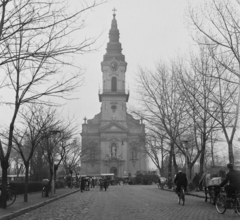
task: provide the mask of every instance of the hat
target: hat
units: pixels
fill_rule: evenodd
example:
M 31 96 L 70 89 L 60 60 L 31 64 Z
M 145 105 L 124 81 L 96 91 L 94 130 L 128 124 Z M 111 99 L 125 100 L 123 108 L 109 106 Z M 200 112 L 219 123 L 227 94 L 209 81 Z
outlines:
M 228 170 L 229 169 L 233 169 L 233 165 L 234 164 L 230 163 L 228 164 L 227 165 Z

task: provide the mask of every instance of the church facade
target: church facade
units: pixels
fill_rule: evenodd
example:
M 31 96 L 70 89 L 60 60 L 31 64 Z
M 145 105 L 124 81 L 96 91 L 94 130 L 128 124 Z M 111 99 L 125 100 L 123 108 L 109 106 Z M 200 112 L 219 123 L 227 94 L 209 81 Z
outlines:
M 127 69 L 127 64 L 125 60 L 125 56 L 122 53 L 121 43 L 119 41 L 119 31 L 117 25 L 116 16 L 114 12 L 109 35 L 109 41 L 107 44 L 106 53 L 101 64 L 102 78 L 102 88 L 99 92 L 99 100 L 101 103 L 101 111 L 92 119 L 85 119 L 82 125 L 82 146 L 81 169 L 81 175 L 96 175 L 113 173 L 115 176 L 120 177 L 134 176 L 139 171 L 147 171 L 147 158 L 144 149 L 145 127 L 141 120 L 134 119 L 127 111 L 127 103 L 129 99 L 129 92 L 126 88 L 125 76 Z

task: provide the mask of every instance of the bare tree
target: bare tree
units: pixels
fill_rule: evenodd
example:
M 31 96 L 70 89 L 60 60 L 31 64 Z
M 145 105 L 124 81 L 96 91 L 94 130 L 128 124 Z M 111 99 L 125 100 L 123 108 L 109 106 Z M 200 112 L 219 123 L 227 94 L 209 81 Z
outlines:
M 151 160 L 157 168 L 159 171 L 159 173 L 162 177 L 163 165 L 163 154 L 160 153 L 162 153 L 163 149 L 163 139 L 161 140 L 160 145 L 157 142 L 157 138 L 153 135 L 150 134 L 146 136 L 145 140 L 145 150 L 147 154 Z M 161 154 L 161 160 L 159 158 Z
M 91 46 L 95 41 L 95 39 L 83 38 L 79 43 L 70 38 L 79 33 L 84 27 L 84 23 L 79 20 L 80 16 L 86 11 L 104 2 L 102 1 L 93 1 L 88 5 L 84 0 L 81 7 L 75 7 L 76 11 L 71 13 L 67 1 L 41 0 L 40 1 L 34 0 L 1 0 L 0 7 L 1 12 L 0 29 L 0 66 L 4 73 L 0 77 L 0 82 L 4 82 L 3 87 L 10 90 L 13 96 L 2 103 L 12 105 L 13 113 L 9 127 L 6 152 L 3 148 L 0 143 L 0 157 L 2 169 L 2 185 L 1 208 L 6 208 L 7 172 L 9 157 L 11 153 L 14 127 L 18 115 L 19 109 L 24 107 L 27 103 L 37 103 L 52 104 L 52 102 L 45 97 L 56 97 L 65 98 L 82 83 L 82 74 L 79 70 L 79 67 L 75 72 L 72 68 L 76 67 L 71 61 L 71 55 L 78 53 L 85 53 L 89 51 Z M 70 66 L 71 70 L 65 75 L 63 66 Z
M 66 151 L 64 156 L 63 157 L 63 164 L 65 168 L 66 172 L 66 173 L 71 175 L 71 181 L 70 185 L 72 188 L 72 182 L 73 184 L 72 177 L 74 171 L 76 176 L 76 178 L 80 171 L 81 157 L 81 151 L 82 151 L 80 139 L 78 138 L 74 138 L 72 142 L 69 144 L 69 148 Z M 77 182 L 77 179 L 76 180 Z
M 218 84 L 216 80 L 212 76 L 215 71 L 214 62 L 208 52 L 205 48 L 200 47 L 198 55 L 192 55 L 191 57 L 190 66 L 185 64 L 185 67 L 179 68 L 179 77 L 181 81 L 180 87 L 188 105 L 187 113 L 191 119 L 193 126 L 191 128 L 195 137 L 195 146 L 199 149 L 200 155 L 200 173 L 204 172 L 203 171 L 205 159 L 205 153 L 207 145 L 209 141 L 210 136 L 213 132 L 217 132 L 217 127 L 220 131 L 218 121 L 217 123 L 216 118 L 220 117 L 219 106 L 213 102 L 213 91 L 217 90 Z
M 169 177 L 173 176 L 172 175 L 172 162 L 174 154 L 174 148 L 178 147 L 181 151 L 187 158 L 187 152 L 182 143 L 181 138 L 188 129 L 188 123 L 186 123 L 188 120 L 186 112 L 186 104 L 187 104 L 178 87 L 179 81 L 177 78 L 177 74 L 176 67 L 174 63 L 169 67 L 164 64 L 160 64 L 155 72 L 142 69 L 139 70 L 139 82 L 141 94 L 140 99 L 143 108 L 133 111 L 138 115 L 140 115 L 143 119 L 149 123 L 155 128 L 155 132 L 159 132 L 164 131 L 167 140 L 170 147 L 169 152 L 169 163 L 168 167 L 169 171 Z M 195 162 L 198 155 L 196 155 L 196 158 L 190 163 L 188 159 L 188 165 L 191 167 Z
M 25 170 L 24 168 L 24 164 L 22 160 L 21 156 L 17 151 L 13 149 L 11 153 L 10 158 L 9 160 L 10 164 L 14 164 L 14 168 L 12 169 L 14 169 L 12 173 L 13 174 L 17 175 L 17 179 L 18 178 L 20 174 L 24 174 Z M 11 174 L 11 171 L 10 172 Z
M 24 202 L 27 202 L 28 198 L 28 186 L 29 168 L 30 162 L 32 158 L 42 139 L 48 130 L 51 130 L 51 128 L 56 126 L 54 119 L 54 115 L 55 109 L 54 111 L 50 108 L 46 110 L 43 105 L 30 105 L 27 111 L 21 112 L 22 122 L 19 128 L 14 129 L 13 141 L 16 146 L 15 150 L 20 154 L 24 164 L 25 168 L 25 183 L 24 198 Z
M 194 38 L 198 43 L 207 47 L 211 53 L 212 58 L 219 64 L 220 64 L 225 71 L 236 76 L 238 80 L 233 80 L 233 76 L 230 82 L 238 82 L 238 91 L 234 91 L 238 94 L 235 104 L 234 120 L 232 122 L 231 133 L 229 136 L 229 128 L 226 127 L 224 121 L 222 121 L 224 113 L 222 110 L 221 125 L 226 139 L 228 143 L 229 161 L 234 164 L 234 159 L 232 142 L 235 134 L 239 116 L 240 98 L 240 53 L 239 49 L 240 37 L 239 39 L 240 29 L 239 25 L 240 17 L 239 15 L 240 3 L 238 0 L 229 1 L 225 0 L 212 0 L 210 1 L 205 1 L 203 5 L 200 9 L 189 7 L 189 19 L 192 26 L 196 30 Z M 229 83 L 229 79 L 219 78 L 220 79 L 225 80 Z M 221 85 L 223 82 L 220 83 L 218 88 L 221 90 Z M 220 104 L 220 108 L 222 108 Z
M 63 163 L 66 156 L 71 150 L 72 145 L 72 141 L 77 134 L 78 134 L 77 129 L 78 128 L 74 125 L 73 121 L 64 121 L 59 119 L 59 114 L 58 116 L 57 114 L 52 117 L 54 118 L 53 123 L 54 126 L 49 127 L 49 128 L 45 135 L 44 134 L 45 138 L 42 139 L 41 147 L 42 151 L 42 154 L 49 165 L 50 176 L 50 180 L 48 185 L 49 189 L 52 182 L 52 179 L 55 183 L 56 181 L 56 173 L 60 164 Z M 54 190 L 55 192 L 55 187 Z

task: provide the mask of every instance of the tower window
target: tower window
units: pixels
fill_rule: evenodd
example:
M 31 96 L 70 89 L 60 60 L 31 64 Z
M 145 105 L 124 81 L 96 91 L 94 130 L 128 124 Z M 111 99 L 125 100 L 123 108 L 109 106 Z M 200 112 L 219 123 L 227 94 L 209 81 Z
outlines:
M 111 90 L 112 92 L 116 92 L 117 90 L 117 78 L 116 77 L 112 77 L 111 82 Z

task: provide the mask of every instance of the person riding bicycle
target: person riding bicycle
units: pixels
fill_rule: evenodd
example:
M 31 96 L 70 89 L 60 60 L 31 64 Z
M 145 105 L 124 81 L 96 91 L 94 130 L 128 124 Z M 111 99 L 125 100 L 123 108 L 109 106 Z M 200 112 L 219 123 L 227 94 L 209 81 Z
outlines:
M 236 170 L 234 170 L 233 164 L 229 163 L 228 165 L 227 163 L 227 169 L 228 167 L 229 171 L 226 175 L 226 178 L 220 183 L 219 187 L 221 187 L 225 186 L 224 188 L 226 192 L 228 199 L 230 199 L 234 193 L 235 191 L 240 190 L 240 172 Z M 229 181 L 229 185 L 225 185 L 228 183 Z
M 180 190 L 181 186 L 184 186 L 185 192 L 188 184 L 187 178 L 185 173 L 184 173 L 180 170 L 179 170 L 177 175 L 176 176 L 174 180 L 174 184 L 175 183 L 177 187 L 176 188 L 176 192 L 177 194 Z

